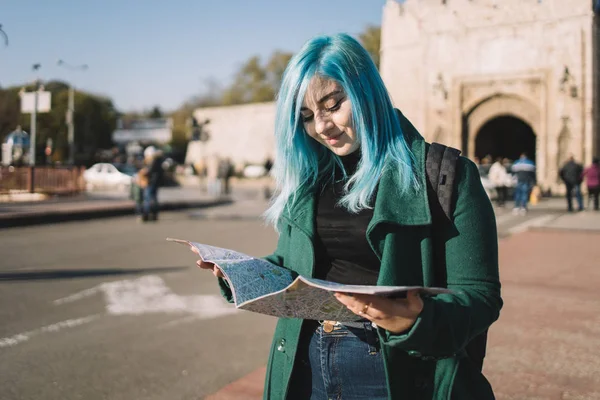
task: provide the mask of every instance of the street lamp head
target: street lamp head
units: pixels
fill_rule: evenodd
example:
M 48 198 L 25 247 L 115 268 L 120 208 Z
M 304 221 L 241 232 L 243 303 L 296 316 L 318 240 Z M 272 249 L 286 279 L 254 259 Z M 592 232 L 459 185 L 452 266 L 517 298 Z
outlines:
M 88 69 L 88 65 L 86 64 L 78 65 L 74 65 L 70 64 L 65 61 L 61 59 L 60 59 L 57 61 L 57 65 L 65 67 L 66 69 L 73 70 L 86 70 Z

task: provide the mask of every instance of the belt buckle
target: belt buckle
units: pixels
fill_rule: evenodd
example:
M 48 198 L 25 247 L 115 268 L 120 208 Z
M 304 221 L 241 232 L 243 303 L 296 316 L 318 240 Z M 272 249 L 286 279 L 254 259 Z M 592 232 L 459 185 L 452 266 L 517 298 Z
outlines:
M 321 325 L 323 326 L 323 331 L 327 333 L 329 333 L 333 331 L 335 327 L 335 326 L 339 324 L 337 321 L 334 321 L 324 320 Z

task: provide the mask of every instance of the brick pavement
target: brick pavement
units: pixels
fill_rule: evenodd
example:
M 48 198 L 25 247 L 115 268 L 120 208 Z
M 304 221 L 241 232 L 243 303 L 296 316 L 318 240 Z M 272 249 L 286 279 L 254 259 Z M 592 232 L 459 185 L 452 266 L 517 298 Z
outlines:
M 600 248 L 600 231 L 579 232 L 567 230 L 526 231 L 500 241 L 500 269 L 505 304 L 499 320 L 490 330 L 489 345 L 484 370 L 492 384 L 499 400 L 587 400 L 600 399 Z M 212 400 L 244 399 L 249 400 L 260 399 L 265 370 L 261 368 L 206 398 Z

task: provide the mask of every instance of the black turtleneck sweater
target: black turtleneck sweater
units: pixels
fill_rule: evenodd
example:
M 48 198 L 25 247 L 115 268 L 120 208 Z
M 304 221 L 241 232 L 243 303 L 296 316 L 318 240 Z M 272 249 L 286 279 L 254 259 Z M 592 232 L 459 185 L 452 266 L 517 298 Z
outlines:
M 366 240 L 366 231 L 373 214 L 373 209 L 362 210 L 357 214 L 352 213 L 337 204 L 341 198 L 345 181 L 341 179 L 342 173 L 338 172 L 335 183 L 329 184 L 324 187 L 318 199 L 316 223 L 317 235 L 315 247 L 316 253 L 316 277 L 330 281 L 346 284 L 369 285 L 376 285 L 381 263 Z M 355 172 L 361 153 L 358 151 L 341 158 L 348 176 L 350 176 Z

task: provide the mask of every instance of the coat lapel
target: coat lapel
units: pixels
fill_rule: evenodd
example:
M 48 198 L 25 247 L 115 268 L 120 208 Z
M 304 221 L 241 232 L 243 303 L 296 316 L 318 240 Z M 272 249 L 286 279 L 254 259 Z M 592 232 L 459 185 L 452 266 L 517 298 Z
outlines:
M 398 172 L 390 167 L 385 170 L 381 178 L 374 208 L 374 214 L 367 231 L 372 231 L 380 223 L 388 223 L 409 226 L 431 224 L 431 215 L 428 203 L 427 188 L 425 173 L 425 141 L 412 125 L 403 115 L 399 114 L 402 128 L 406 141 L 414 156 L 415 162 L 413 173 L 418 184 L 418 188 L 401 191 L 398 185 Z

